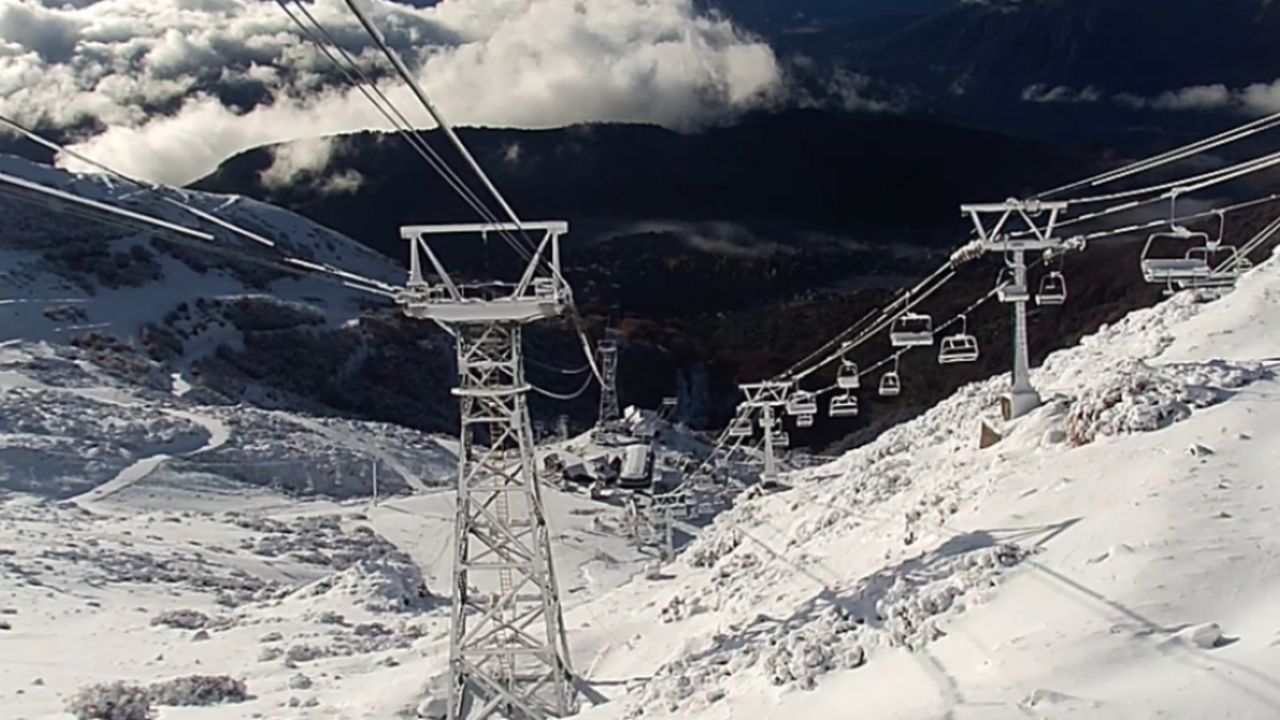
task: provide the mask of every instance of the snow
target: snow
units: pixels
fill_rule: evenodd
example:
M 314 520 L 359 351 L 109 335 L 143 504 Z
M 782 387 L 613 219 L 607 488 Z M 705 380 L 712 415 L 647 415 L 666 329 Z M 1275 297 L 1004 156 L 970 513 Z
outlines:
M 544 491 L 575 666 L 598 696 L 581 711 L 586 720 L 645 717 L 720 720 L 862 716 L 898 720 L 1036 718 L 1272 718 L 1280 716 L 1280 487 L 1273 482 L 1280 463 L 1280 261 L 1272 259 L 1246 276 L 1234 293 L 1205 305 L 1184 294 L 1132 315 L 1050 358 L 1034 373 L 1046 405 L 1013 424 L 991 419 L 1006 377 L 968 385 L 921 416 L 834 461 L 788 475 L 785 491 L 744 493 L 670 562 L 655 571 L 656 551 L 632 547 L 623 508 L 548 484 Z M 153 702 L 157 718 L 381 720 L 440 705 L 440 677 L 446 668 L 456 442 L 382 424 L 235 405 L 204 405 L 180 366 L 153 377 L 122 378 L 66 347 L 66 328 L 101 322 L 138 327 L 158 303 L 189 293 L 252 295 L 238 277 L 164 264 L 165 279 L 130 295 L 90 294 L 32 271 L 21 247 L 0 250 L 12 301 L 0 302 L 6 337 L 0 351 L 0 717 L 66 720 L 68 702 L 87 687 L 86 702 L 123 695 Z M 678 429 L 661 427 L 657 465 L 670 468 L 706 453 L 706 446 Z M 0 157 L 0 164 L 110 194 L 115 188 Z M 326 260 L 351 267 L 359 252 L 323 235 L 310 236 Z M 539 450 L 588 459 L 604 450 L 584 435 Z M 321 295 L 324 323 L 350 322 L 347 295 Z M 257 222 L 293 223 L 292 217 L 245 201 L 228 206 Z M 153 701 L 163 699 L 225 698 L 216 708 L 177 707 Z M 986 421 L 1004 437 L 997 445 L 978 449 L 979 424 Z M 369 502 L 376 462 L 381 502 Z M 45 313 L 51 304 L 85 309 Z M 212 328 L 203 339 L 229 341 Z
M 1041 410 L 1005 428 L 1001 444 L 978 450 L 978 422 L 988 419 L 1006 377 L 965 387 L 927 413 L 828 465 L 794 473 L 792 491 L 745 500 L 720 518 L 668 569 L 665 583 L 632 583 L 590 603 L 591 616 L 613 618 L 606 630 L 594 629 L 580 611 L 568 616 L 577 655 L 591 657 L 591 677 L 612 702 L 585 710 L 583 718 L 724 718 L 839 717 L 851 710 L 876 718 L 1133 717 L 1276 717 L 1280 708 L 1280 626 L 1273 599 L 1280 596 L 1280 489 L 1270 482 L 1280 459 L 1280 387 L 1274 375 L 1280 340 L 1273 326 L 1280 297 L 1280 269 L 1274 259 L 1246 278 L 1235 293 L 1208 305 L 1182 295 L 1131 316 L 1051 358 L 1034 375 L 1048 401 Z

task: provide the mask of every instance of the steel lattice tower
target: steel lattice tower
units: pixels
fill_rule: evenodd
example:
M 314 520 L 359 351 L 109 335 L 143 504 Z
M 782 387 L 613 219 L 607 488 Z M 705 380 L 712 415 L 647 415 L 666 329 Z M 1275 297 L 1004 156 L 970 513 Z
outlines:
M 561 315 L 570 302 L 569 289 L 560 273 L 558 239 L 567 229 L 566 223 L 524 223 L 517 225 L 416 226 L 402 229 L 402 235 L 412 242 L 410 282 L 400 302 L 409 316 L 437 321 L 456 337 L 459 384 L 453 393 L 459 398 L 461 422 L 450 642 L 449 720 L 503 717 L 513 720 L 536 720 L 567 715 L 574 711 L 573 682 L 545 511 L 535 470 L 534 447 L 521 342 L 523 325 Z M 422 238 L 426 235 L 492 231 L 541 230 L 546 234 L 519 284 L 456 285 Z M 422 271 L 421 255 L 430 261 L 439 282 L 427 283 Z M 543 264 L 550 265 L 549 275 L 540 271 Z
M 610 331 L 605 339 L 599 343 L 597 348 L 602 379 L 600 400 L 597 425 L 602 428 L 616 421 L 621 418 L 621 413 L 617 388 L 617 376 L 619 349 L 618 343 L 614 333 Z

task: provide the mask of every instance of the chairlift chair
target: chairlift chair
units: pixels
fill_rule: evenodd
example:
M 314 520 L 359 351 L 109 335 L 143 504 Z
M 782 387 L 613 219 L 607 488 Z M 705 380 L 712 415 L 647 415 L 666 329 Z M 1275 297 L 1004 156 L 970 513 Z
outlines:
M 901 379 L 899 373 L 899 361 L 897 357 L 894 358 L 893 369 L 881 376 L 878 390 L 880 397 L 898 397 L 901 393 Z
M 879 389 L 879 395 L 882 397 L 898 397 L 901 393 L 901 381 L 897 370 L 885 373 L 881 378 Z
M 977 361 L 980 355 L 979 346 L 976 337 L 967 332 L 967 319 L 964 315 L 960 316 L 962 328 L 959 333 L 943 338 L 938 357 L 939 364 L 946 365 L 972 363 Z
M 815 415 L 811 414 L 802 414 L 797 416 L 796 417 L 796 426 L 799 428 L 809 428 L 814 426 L 815 422 Z
M 891 328 L 890 339 L 893 346 L 899 348 L 932 346 L 934 342 L 932 317 L 926 314 L 920 314 L 908 312 L 896 319 Z
M 817 412 L 817 402 L 813 393 L 801 390 L 798 390 L 789 397 L 786 407 L 787 414 L 794 416 L 813 415 Z
M 997 292 L 1000 302 L 1005 303 L 1012 303 L 1027 302 L 1031 300 L 1031 296 L 1028 288 L 1024 285 L 1016 285 L 1008 283 L 1000 286 Z
M 1059 271 L 1052 271 L 1042 277 L 1035 301 L 1038 306 L 1058 306 L 1063 305 L 1067 297 L 1067 288 L 1064 275 Z
M 1234 288 L 1239 277 L 1252 267 L 1251 263 L 1241 255 L 1235 246 L 1220 246 L 1214 247 L 1193 248 L 1187 252 L 1188 257 L 1203 258 L 1212 270 L 1205 279 L 1179 284 L 1197 289 L 1213 289 Z M 1214 261 L 1214 254 L 1227 254 L 1227 259 L 1220 262 Z
M 1140 262 L 1144 280 L 1149 283 L 1169 285 L 1194 283 L 1208 278 L 1212 271 L 1208 259 L 1209 252 L 1217 249 L 1217 244 L 1210 240 L 1208 233 L 1190 230 L 1184 226 L 1173 224 L 1170 230 L 1151 234 L 1144 248 Z M 1199 243 L 1199 247 L 1193 247 L 1179 257 L 1163 257 L 1153 256 L 1153 248 L 1159 241 L 1178 240 Z
M 860 388 L 860 376 L 858 367 L 855 362 L 846 359 L 842 361 L 841 365 L 838 371 L 836 384 L 839 389 L 846 390 L 855 390 Z
M 737 416 L 731 422 L 728 429 L 728 434 L 730 437 L 741 438 L 751 437 L 754 431 L 752 422 L 749 416 Z
M 831 399 L 829 407 L 829 414 L 832 418 L 853 417 L 859 415 L 859 406 L 857 397 L 851 393 L 844 394 L 835 396 Z
M 790 445 L 790 439 L 788 433 L 782 430 L 776 430 L 771 433 L 772 443 L 775 448 L 788 448 Z
M 1016 284 L 1010 274 L 1008 269 L 1004 269 L 1000 273 L 997 279 L 997 287 L 996 289 L 998 300 L 1003 303 L 1008 303 L 1027 302 L 1031 300 L 1031 296 L 1029 291 L 1025 284 L 1020 285 Z

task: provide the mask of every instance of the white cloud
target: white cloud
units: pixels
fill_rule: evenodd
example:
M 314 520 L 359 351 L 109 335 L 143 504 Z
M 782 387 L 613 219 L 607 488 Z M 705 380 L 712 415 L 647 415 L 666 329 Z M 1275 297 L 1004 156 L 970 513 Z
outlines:
M 1149 106 L 1156 109 L 1171 110 L 1197 110 L 1218 109 L 1232 106 L 1236 101 L 1234 95 L 1224 84 L 1193 86 L 1173 91 L 1162 93 L 1149 101 Z
M 321 194 L 327 195 L 348 194 L 354 193 L 363 185 L 364 176 L 356 170 L 347 170 L 327 177 L 316 186 Z
M 319 136 L 273 147 L 271 153 L 274 160 L 269 167 L 260 173 L 260 178 L 265 187 L 278 188 L 286 186 L 300 177 L 317 175 L 325 170 L 334 152 L 335 140 L 329 136 Z
M 276 3 L 257 0 L 102 0 L 45 7 L 32 0 L 4 0 L 0 14 L 0 111 L 26 122 L 81 127 L 90 119 L 106 129 L 86 135 L 75 148 L 122 170 L 161 182 L 184 183 L 202 176 L 231 154 L 256 146 L 338 132 L 388 127 L 363 97 L 340 83 L 324 58 L 302 38 Z M 538 128 L 593 121 L 651 122 L 678 129 L 694 129 L 773 100 L 781 82 L 778 62 L 767 44 L 744 34 L 722 18 L 697 14 L 690 0 L 448 0 L 421 10 L 386 0 L 365 2 L 390 43 L 398 48 L 450 119 L 457 124 Z M 367 69 L 385 69 L 341 0 L 317 0 L 308 7 Z M 416 124 L 430 128 L 429 120 L 404 86 L 385 78 L 383 88 Z
M 877 89 L 872 78 L 863 74 L 850 72 L 844 69 L 838 69 L 834 73 L 827 87 L 846 111 L 877 112 L 901 112 L 905 104 L 901 101 L 886 99 L 876 96 Z
M 1101 93 L 1096 87 L 1088 86 L 1078 91 L 1063 85 L 1049 87 L 1043 84 L 1034 84 L 1024 89 L 1021 97 L 1023 101 L 1044 104 L 1065 103 L 1069 104 L 1092 103 L 1101 99 Z
M 1270 84 L 1259 83 L 1251 85 L 1244 89 L 1240 94 L 1241 101 L 1247 109 L 1260 114 L 1280 113 L 1280 79 Z
M 1214 84 L 1191 86 L 1147 96 L 1124 92 L 1110 95 L 1110 101 L 1133 108 L 1175 111 L 1198 111 L 1227 110 L 1253 115 L 1262 115 L 1280 112 L 1280 79 L 1272 83 L 1258 83 L 1239 89 L 1233 89 L 1224 84 Z M 1078 91 L 1066 86 L 1049 87 L 1041 83 L 1026 87 L 1021 95 L 1024 101 L 1038 103 L 1074 103 L 1097 102 L 1103 99 L 1101 91 L 1091 86 Z

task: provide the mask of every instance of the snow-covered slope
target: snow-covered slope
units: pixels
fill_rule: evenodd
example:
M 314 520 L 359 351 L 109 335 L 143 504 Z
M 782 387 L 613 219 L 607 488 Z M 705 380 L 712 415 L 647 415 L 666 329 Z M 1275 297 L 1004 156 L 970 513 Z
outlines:
M 583 707 L 583 718 L 671 717 L 695 720 L 850 717 L 914 719 L 1089 718 L 1272 718 L 1280 716 L 1280 487 L 1273 483 L 1280 456 L 1280 259 L 1253 270 L 1232 295 L 1204 305 L 1184 295 L 1133 315 L 1048 360 L 1035 376 L 1048 401 L 1041 410 L 1001 430 L 1002 442 L 979 450 L 979 425 L 992 411 L 1006 377 L 970 385 L 925 414 L 830 464 L 794 474 L 787 492 L 741 498 L 661 573 L 640 572 L 653 557 L 628 545 L 622 509 L 548 487 L 546 494 L 575 667 L 607 702 Z M 120 315 L 9 307 L 24 334 L 0 345 L 0 717 L 66 719 L 67 700 L 87 684 L 122 681 L 143 686 L 195 674 L 244 680 L 249 697 L 208 710 L 173 706 L 185 693 L 155 690 L 158 718 L 413 718 L 446 666 L 447 586 L 452 519 L 453 443 L 386 425 L 211 400 L 181 368 L 106 342 L 71 344 L 62 338 L 79 322 L 123 322 L 138 333 L 152 311 L 122 294 Z M 79 285 L 65 267 L 49 271 L 50 235 L 28 228 L 36 249 L 6 243 L 13 299 L 98 301 L 115 290 Z M 343 296 L 299 291 L 295 299 L 331 323 L 353 308 Z M 216 268 L 187 280 L 227 282 L 232 294 L 253 289 L 254 279 Z M 190 340 L 218 332 L 198 319 L 176 318 Z M 585 437 L 552 448 L 567 455 L 590 455 Z M 369 504 L 374 461 L 388 500 Z M 677 436 L 664 454 L 697 450 Z M 120 278 L 96 264 L 93 277 Z M 274 293 L 295 281 L 271 280 Z M 178 292 L 163 280 L 152 291 Z
M 4 303 L 0 339 L 67 341 L 74 332 L 98 328 L 120 337 L 133 337 L 146 323 L 158 323 L 179 304 L 225 297 L 261 297 L 268 292 L 276 298 L 305 302 L 328 313 L 330 322 L 340 323 L 352 317 L 369 298 L 346 288 L 242 266 L 235 269 L 223 259 L 146 238 L 145 234 L 15 200 L 3 200 L 4 222 L 0 230 L 0 302 Z M 395 264 L 350 239 L 282 209 L 242 197 L 183 191 L 181 200 L 274 241 L 275 251 L 229 233 L 221 233 L 228 248 L 309 259 L 393 283 L 403 276 Z M 0 155 L 1 172 L 187 226 L 211 227 L 158 196 L 100 175 L 76 175 L 12 156 Z
M 43 342 L 71 357 L 90 360 L 126 381 L 160 390 L 191 388 L 204 402 L 247 402 L 258 406 L 380 419 L 437 433 L 453 427 L 455 415 L 447 392 L 452 375 L 452 353 L 447 336 L 432 325 L 405 319 L 387 299 L 335 284 L 236 261 L 76 214 L 73 208 L 49 208 L 3 198 L 0 209 L 0 341 Z M 287 211 L 241 197 L 177 191 L 183 201 L 254 233 L 275 245 L 270 248 L 201 220 L 157 193 L 139 190 L 102 176 L 79 176 L 17 158 L 0 155 L 0 171 L 216 234 L 220 246 L 277 260 L 292 257 L 329 265 L 390 284 L 404 280 L 400 263 L 376 254 L 350 239 Z
M 334 419 L 335 387 L 357 390 L 386 372 L 375 361 L 397 342 L 370 340 L 376 330 L 364 331 L 370 306 L 387 303 L 345 287 L 230 261 L 57 209 L 3 200 L 0 230 L 0 487 L 54 497 L 106 497 L 142 480 L 179 475 L 185 484 L 197 475 L 296 492 L 320 492 L 340 497 L 369 494 L 374 464 L 380 464 L 383 493 L 425 489 L 449 478 L 453 453 L 435 440 L 405 428 Z M 401 274 L 395 263 L 338 234 L 278 208 L 237 197 L 182 192 L 183 200 L 273 241 L 274 252 L 225 232 L 221 241 L 234 250 L 311 259 L 389 282 Z M 189 226 L 211 228 L 159 196 L 97 176 L 79 176 L 14 157 L 0 155 L 0 171 Z M 419 399 L 418 417 L 448 418 L 453 410 L 428 394 L 391 400 L 404 405 Z M 447 368 L 448 348 L 420 345 L 426 379 L 433 364 Z M 370 392 L 367 406 L 376 408 L 380 398 Z M 438 394 L 443 397 L 447 386 L 440 372 Z M 418 343 L 419 337 L 406 333 L 404 344 Z
M 794 490 L 743 502 L 719 519 L 670 569 L 671 580 L 625 586 L 569 615 L 578 659 L 611 703 L 587 710 L 583 717 L 776 718 L 844 717 L 903 718 L 1270 718 L 1280 716 L 1280 484 L 1280 385 L 1272 370 L 1280 360 L 1280 262 L 1272 259 L 1246 278 L 1235 293 L 1207 305 L 1182 295 L 1101 330 L 1078 347 L 1054 354 L 1035 375 L 1049 402 L 991 448 L 978 450 L 979 427 L 1008 378 L 970 385 L 924 415 L 831 464 L 792 476 Z

